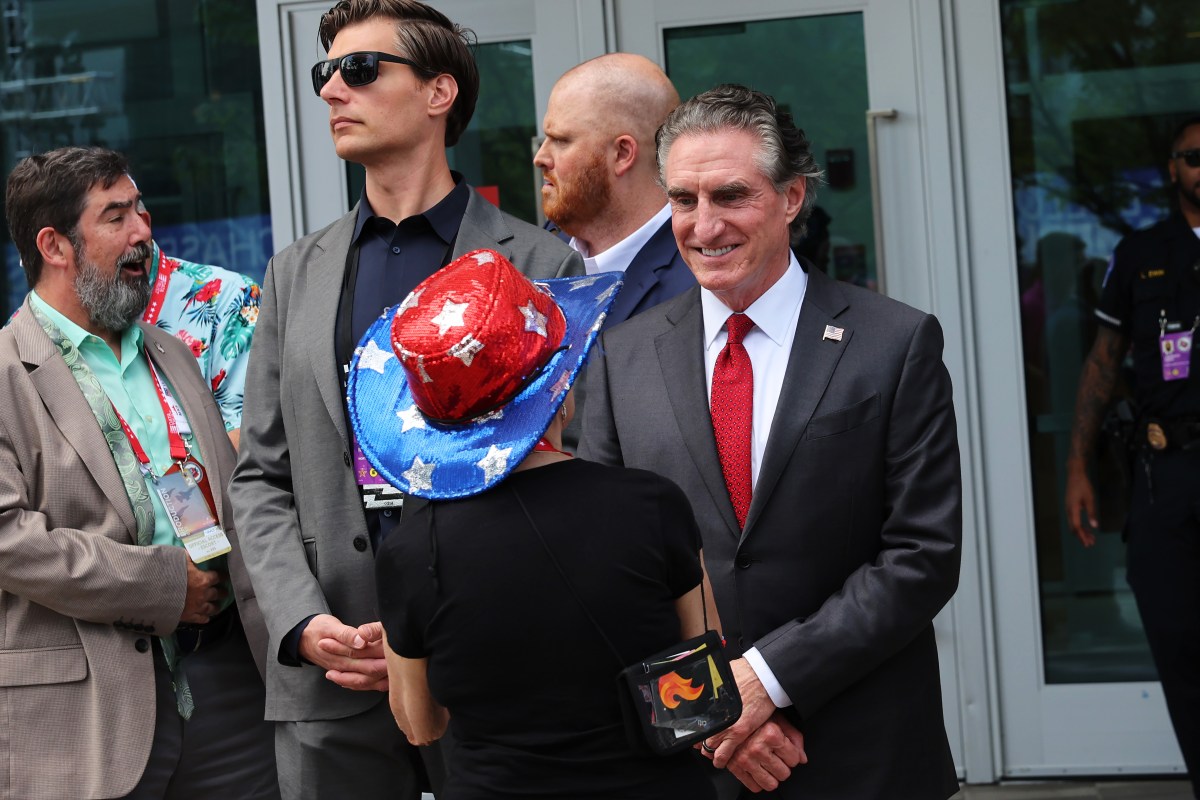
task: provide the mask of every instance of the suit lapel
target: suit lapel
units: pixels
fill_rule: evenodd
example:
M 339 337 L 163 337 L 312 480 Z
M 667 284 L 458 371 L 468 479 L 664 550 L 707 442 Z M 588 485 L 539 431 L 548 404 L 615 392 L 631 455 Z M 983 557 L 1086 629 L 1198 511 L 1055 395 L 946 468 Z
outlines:
M 843 325 L 842 341 L 824 339 L 825 330 L 848 306 L 844 296 L 833 279 L 814 269 L 808 271 L 808 284 L 800 311 L 796 332 L 784 379 L 742 537 L 748 536 L 779 480 L 830 381 L 837 364 L 853 336 L 853 330 Z
M 222 469 L 221 460 L 211 449 L 211 437 L 201 430 L 202 426 L 209 428 L 208 416 L 203 405 L 203 398 L 198 396 L 184 384 L 187 371 L 194 369 L 195 363 L 190 354 L 163 340 L 173 338 L 158 327 L 142 324 L 147 343 L 146 350 L 151 359 L 170 383 L 175 400 L 180 404 L 192 430 L 217 508 L 215 510 L 218 521 L 227 525 L 226 510 L 223 506 L 224 494 L 223 488 L 228 480 Z
M 505 244 L 515 236 L 498 210 L 472 188 L 466 209 L 453 248 L 453 259 L 477 249 L 492 249 L 511 260 L 512 256 L 511 248 Z
M 685 302 L 667 318 L 675 326 L 655 339 L 655 343 L 660 365 L 672 411 L 681 428 L 688 451 L 730 533 L 736 536 L 739 530 L 718 458 L 709 408 L 703 352 L 703 319 L 698 289 L 692 289 Z
M 606 319 L 606 327 L 610 327 L 629 318 L 641 302 L 659 282 L 658 272 L 670 264 L 677 250 L 677 246 L 671 227 L 671 223 L 669 219 L 646 243 L 632 260 L 624 273 L 624 283 Z
M 37 322 L 26 299 L 21 312 L 12 323 L 22 361 L 34 367 L 29 376 L 48 411 L 65 438 L 80 457 L 105 498 L 113 505 L 126 528 L 129 543 L 137 543 L 136 521 L 119 471 L 110 455 L 110 449 L 90 407 L 65 361 Z
M 307 282 L 300 318 L 312 326 L 317 335 L 308 337 L 310 358 L 315 381 L 327 411 L 344 443 L 350 447 L 342 401 L 342 393 L 336 353 L 336 333 L 338 309 L 346 267 L 346 261 L 358 212 L 358 205 L 331 227 L 314 247 L 315 257 L 306 264 L 298 264 L 297 268 L 304 272 Z

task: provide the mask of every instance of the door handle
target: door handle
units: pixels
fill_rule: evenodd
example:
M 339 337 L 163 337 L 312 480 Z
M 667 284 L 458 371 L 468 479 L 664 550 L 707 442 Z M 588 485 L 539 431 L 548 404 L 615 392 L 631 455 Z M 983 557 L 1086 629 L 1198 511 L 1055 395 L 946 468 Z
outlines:
M 871 193 L 876 259 L 876 273 L 877 289 L 880 294 L 886 294 L 886 276 L 884 246 L 884 236 L 882 219 L 877 139 L 877 123 L 878 119 L 895 120 L 899 112 L 895 109 L 881 109 L 875 110 L 867 109 L 866 116 Z

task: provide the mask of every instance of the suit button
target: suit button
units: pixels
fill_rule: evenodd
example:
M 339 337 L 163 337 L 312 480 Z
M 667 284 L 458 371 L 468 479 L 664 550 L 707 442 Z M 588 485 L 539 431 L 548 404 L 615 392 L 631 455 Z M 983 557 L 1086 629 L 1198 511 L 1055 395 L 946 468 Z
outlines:
M 147 652 L 150 648 L 150 644 L 148 640 L 144 638 L 140 638 L 135 641 L 134 645 L 136 650 L 141 653 Z
M 737 556 L 735 562 L 736 566 L 741 569 L 747 569 L 751 564 L 751 559 L 748 554 L 742 553 Z
M 351 466 L 352 462 L 351 456 L 348 451 L 343 451 L 343 459 L 346 466 Z
M 360 535 L 355 537 L 353 541 L 353 545 L 357 551 L 362 552 L 366 551 L 369 544 L 366 537 Z

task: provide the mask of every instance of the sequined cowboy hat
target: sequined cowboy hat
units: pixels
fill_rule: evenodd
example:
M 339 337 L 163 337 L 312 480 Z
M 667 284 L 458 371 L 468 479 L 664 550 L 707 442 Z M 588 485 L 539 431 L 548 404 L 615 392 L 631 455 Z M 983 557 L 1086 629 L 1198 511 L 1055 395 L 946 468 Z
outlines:
M 388 483 L 407 493 L 431 499 L 448 499 L 475 495 L 501 482 L 531 451 L 551 421 L 581 369 L 621 283 L 619 272 L 530 282 L 499 252 L 479 250 L 463 255 L 421 283 L 407 298 L 375 321 L 360 342 L 350 366 L 348 401 L 353 434 L 367 459 Z

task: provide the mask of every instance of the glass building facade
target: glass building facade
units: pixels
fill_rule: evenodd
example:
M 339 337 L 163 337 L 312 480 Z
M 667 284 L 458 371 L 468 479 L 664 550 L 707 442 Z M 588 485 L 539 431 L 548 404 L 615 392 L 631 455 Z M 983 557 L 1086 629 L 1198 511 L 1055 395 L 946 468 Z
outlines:
M 240 271 L 260 280 L 273 249 L 267 182 L 258 37 L 254 3 L 238 0 L 3 0 L 3 52 L 0 56 L 0 138 L 5 174 L 25 155 L 68 145 L 102 145 L 125 153 L 153 218 L 154 237 L 169 255 Z M 4 225 L 5 270 L 0 281 L 0 305 L 5 316 L 18 306 L 29 289 Z

